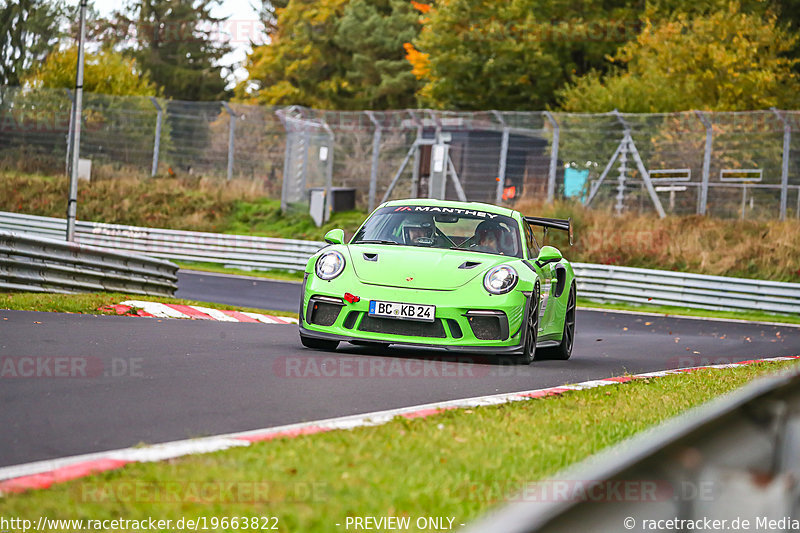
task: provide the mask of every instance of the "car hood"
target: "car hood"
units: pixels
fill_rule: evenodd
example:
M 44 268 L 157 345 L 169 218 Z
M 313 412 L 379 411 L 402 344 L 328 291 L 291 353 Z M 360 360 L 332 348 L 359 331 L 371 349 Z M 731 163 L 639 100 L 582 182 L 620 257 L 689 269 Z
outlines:
M 484 273 L 489 267 L 506 262 L 514 258 L 461 250 L 451 250 L 418 248 L 405 246 L 351 245 L 348 250 L 356 276 L 364 283 L 387 286 L 420 289 L 451 290 L 462 286 Z M 471 266 L 471 268 L 458 268 L 463 266 Z

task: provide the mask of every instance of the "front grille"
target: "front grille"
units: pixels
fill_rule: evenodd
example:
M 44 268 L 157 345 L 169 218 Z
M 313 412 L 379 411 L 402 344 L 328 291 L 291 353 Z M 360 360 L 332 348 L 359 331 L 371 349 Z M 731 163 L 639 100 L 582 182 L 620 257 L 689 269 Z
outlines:
M 500 318 L 497 316 L 470 316 L 468 319 L 469 323 L 476 338 L 483 340 L 501 340 L 501 327 Z
M 312 300 L 309 303 L 309 316 L 307 321 L 311 324 L 322 326 L 331 326 L 337 319 L 342 307 L 343 306 L 335 304 Z
M 446 338 L 446 336 L 442 322 L 438 318 L 433 322 L 425 322 L 371 317 L 365 314 L 358 328 L 360 331 L 387 334 L 413 336 L 437 338 Z

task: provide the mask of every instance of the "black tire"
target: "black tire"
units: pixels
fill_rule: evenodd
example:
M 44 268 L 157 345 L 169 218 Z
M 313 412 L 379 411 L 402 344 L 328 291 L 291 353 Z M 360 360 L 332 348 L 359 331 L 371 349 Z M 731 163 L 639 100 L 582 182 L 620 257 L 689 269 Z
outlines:
M 304 346 L 308 348 L 320 350 L 331 351 L 335 350 L 339 346 L 339 341 L 322 339 L 316 338 L 308 337 L 301 335 L 300 338 L 301 342 Z
M 538 310 L 540 295 L 539 283 L 537 282 L 528 304 L 528 311 L 526 315 L 526 324 L 523 326 L 527 329 L 523 331 L 524 342 L 523 353 L 515 357 L 515 363 L 522 365 L 530 365 L 536 358 L 536 345 L 538 333 L 538 327 L 539 315 Z
M 537 357 L 538 359 L 561 360 L 568 360 L 571 355 L 574 343 L 575 334 L 576 296 L 576 291 L 574 282 L 570 289 L 565 315 L 564 326 L 561 343 L 557 346 L 539 350 Z

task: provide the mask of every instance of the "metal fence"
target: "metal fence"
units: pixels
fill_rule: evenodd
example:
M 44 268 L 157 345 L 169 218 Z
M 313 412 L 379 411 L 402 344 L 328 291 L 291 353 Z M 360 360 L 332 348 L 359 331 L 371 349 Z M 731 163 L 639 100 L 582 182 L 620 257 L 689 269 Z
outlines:
M 146 295 L 172 296 L 177 289 L 177 266 L 168 261 L 59 240 L 4 231 L 0 231 L 0 290 L 10 290 L 34 292 L 68 293 L 104 291 Z
M 736 278 L 573 262 L 579 295 L 590 300 L 685 307 L 718 310 L 760 310 L 766 312 L 800 314 L 800 284 Z M 78 221 L 75 238 L 81 243 L 132 251 L 150 256 L 192 262 L 210 262 L 238 268 L 260 270 L 279 269 L 297 271 L 303 270 L 310 256 L 324 246 L 323 242 L 171 230 Z M 0 230 L 12 231 L 50 238 L 62 238 L 65 232 L 66 220 L 15 213 L 0 212 Z
M 355 189 L 358 208 L 370 209 L 383 199 L 438 196 L 495 203 L 531 199 L 575 198 L 594 206 L 626 211 L 686 214 L 696 213 L 729 218 L 800 218 L 800 111 L 704 112 L 692 111 L 662 114 L 513 112 L 460 112 L 427 110 L 365 111 L 323 111 L 299 107 L 277 108 L 221 102 L 186 102 L 149 98 L 85 94 L 81 156 L 92 159 L 101 176 L 119 175 L 122 169 L 147 175 L 172 173 L 261 180 L 269 194 L 282 197 L 284 206 L 307 209 L 310 188 L 346 187 Z M 58 170 L 65 168 L 71 103 L 69 90 L 0 88 L 0 165 Z

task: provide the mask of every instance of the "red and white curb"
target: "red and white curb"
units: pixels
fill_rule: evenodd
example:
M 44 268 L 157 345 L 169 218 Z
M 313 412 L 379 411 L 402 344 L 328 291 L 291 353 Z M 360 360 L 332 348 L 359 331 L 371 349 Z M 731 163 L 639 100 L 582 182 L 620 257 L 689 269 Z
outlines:
M 130 300 L 114 305 L 109 306 L 103 310 L 113 310 L 120 314 L 133 314 L 137 316 L 164 318 L 207 320 L 230 322 L 239 322 L 273 324 L 297 324 L 299 319 L 249 312 L 214 309 L 200 306 L 171 304 L 145 301 Z
M 790 356 L 742 361 L 737 363 L 684 368 L 587 381 L 580 383 L 542 389 L 469 398 L 342 417 L 195 439 L 170 442 L 140 448 L 129 448 L 36 462 L 0 468 L 0 495 L 48 488 L 54 484 L 69 481 L 105 471 L 118 469 L 130 463 L 163 461 L 193 454 L 209 453 L 281 438 L 290 438 L 324 432 L 385 424 L 399 415 L 408 419 L 428 417 L 449 410 L 489 406 L 560 395 L 566 392 L 620 384 L 639 379 L 648 379 L 706 369 L 719 369 L 764 362 L 798 360 L 800 356 Z

